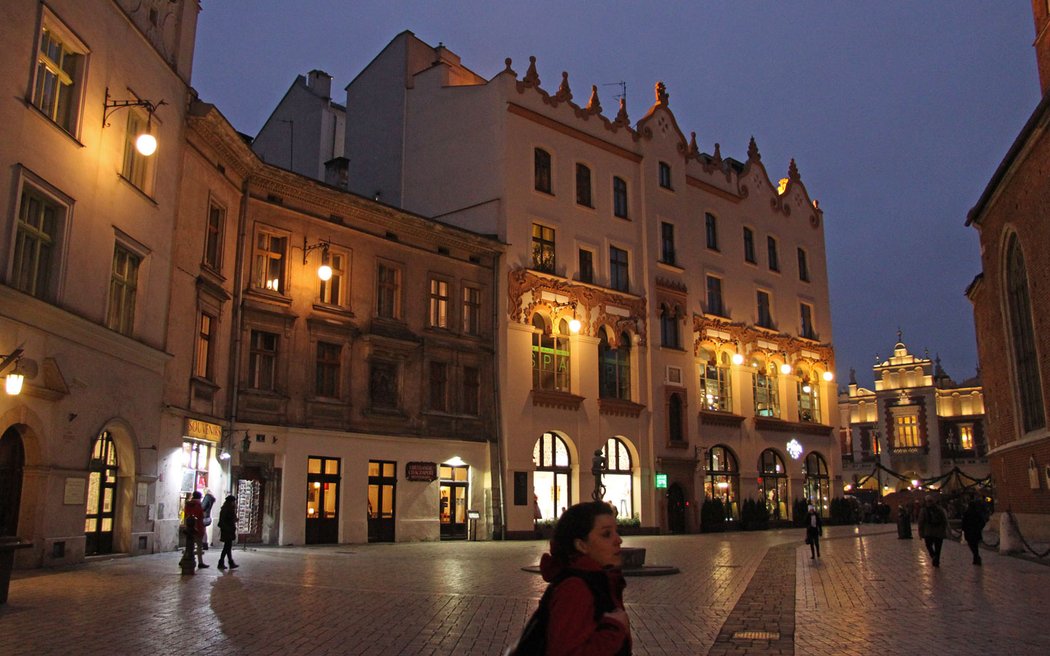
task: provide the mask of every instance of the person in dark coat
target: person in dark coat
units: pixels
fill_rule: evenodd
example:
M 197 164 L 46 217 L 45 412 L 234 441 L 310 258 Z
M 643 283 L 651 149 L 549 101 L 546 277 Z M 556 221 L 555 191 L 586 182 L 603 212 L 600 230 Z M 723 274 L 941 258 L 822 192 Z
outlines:
M 898 526 L 898 539 L 912 539 L 911 520 L 909 510 L 906 504 L 901 503 L 898 507 L 898 518 L 897 522 Z
M 920 537 L 924 540 L 927 551 L 932 558 L 933 567 L 939 567 L 941 551 L 944 540 L 947 536 L 948 528 L 948 520 L 946 512 L 936 504 L 932 494 L 925 497 L 925 505 L 918 515 L 918 529 Z
M 819 541 L 822 534 L 822 521 L 814 505 L 809 505 L 805 520 L 806 532 L 806 543 L 810 545 L 811 549 L 811 560 L 820 557 L 820 546 Z
M 986 520 L 985 514 L 976 500 L 971 500 L 968 505 L 962 516 L 961 526 L 964 537 L 973 555 L 973 564 L 978 566 L 982 565 L 979 549 Z
M 203 543 L 203 549 L 208 550 L 210 541 L 207 536 L 207 529 L 212 523 L 211 513 L 216 499 L 207 487 L 204 491 L 201 501 L 201 505 L 204 517 L 203 524 L 206 530 L 206 534 Z
M 237 532 L 236 498 L 230 494 L 225 500 L 220 510 L 218 525 L 223 546 L 220 555 L 218 566 L 220 570 L 226 569 L 224 561 L 228 559 L 230 569 L 235 569 L 239 566 L 232 559 L 232 546 L 236 540 Z
M 192 532 L 187 532 L 187 539 L 192 540 L 196 547 L 196 552 L 198 561 L 197 568 L 208 568 L 209 566 L 203 562 L 203 545 L 205 538 L 205 534 L 204 515 L 201 503 L 202 495 L 200 491 L 194 491 L 184 507 L 184 515 L 187 520 L 193 518 L 192 527 Z

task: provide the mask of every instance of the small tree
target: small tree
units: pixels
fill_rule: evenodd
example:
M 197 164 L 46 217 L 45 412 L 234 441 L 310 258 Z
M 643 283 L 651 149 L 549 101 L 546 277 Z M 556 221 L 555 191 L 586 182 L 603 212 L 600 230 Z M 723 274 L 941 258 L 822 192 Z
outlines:
M 717 498 L 706 498 L 701 508 L 701 532 L 720 532 L 725 530 L 726 526 L 726 518 L 725 507 L 721 499 Z
M 793 524 L 797 527 L 801 527 L 805 525 L 808 509 L 808 505 L 805 500 L 796 498 L 793 503 Z

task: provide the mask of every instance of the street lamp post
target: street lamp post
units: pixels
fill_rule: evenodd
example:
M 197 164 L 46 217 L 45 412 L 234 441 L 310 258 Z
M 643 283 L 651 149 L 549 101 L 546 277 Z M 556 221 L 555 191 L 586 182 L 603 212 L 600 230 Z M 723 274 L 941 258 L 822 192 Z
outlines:
M 604 498 L 606 490 L 602 480 L 602 476 L 606 468 L 606 459 L 601 449 L 596 449 L 592 461 L 592 473 L 594 477 L 594 490 L 591 497 L 595 501 L 600 501 Z

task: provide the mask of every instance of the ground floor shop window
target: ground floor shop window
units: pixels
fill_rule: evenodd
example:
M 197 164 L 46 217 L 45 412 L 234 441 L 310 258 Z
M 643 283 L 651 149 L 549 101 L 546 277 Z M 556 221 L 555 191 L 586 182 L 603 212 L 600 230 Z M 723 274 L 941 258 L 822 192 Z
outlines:
M 535 467 L 534 478 L 534 494 L 538 519 L 555 519 L 572 503 L 569 491 L 571 464 L 567 445 L 561 437 L 551 432 L 545 432 L 534 446 L 533 458 Z
M 116 451 L 111 434 L 107 431 L 103 431 L 94 442 L 89 468 L 87 492 L 85 527 L 86 542 L 85 555 L 107 554 L 113 552 L 113 536 L 116 502 L 118 464 Z
M 183 464 L 181 490 L 183 498 L 197 490 L 203 490 L 209 487 L 209 465 L 211 457 L 211 448 L 210 444 L 193 441 L 184 441 L 182 447 Z
M 633 469 L 630 453 L 624 441 L 615 437 L 609 439 L 603 449 L 603 454 L 606 460 L 606 472 L 603 476 L 603 482 L 605 489 L 604 500 L 612 504 L 620 518 L 630 518 L 634 516 L 633 503 Z
M 705 497 L 711 499 L 720 499 L 725 509 L 726 517 L 739 518 L 739 467 L 735 456 L 727 447 L 719 445 L 710 448 L 707 455 L 705 485 Z
M 804 493 L 807 503 L 815 506 L 822 517 L 828 517 L 830 508 L 830 480 L 826 461 L 818 452 L 812 452 L 807 455 L 803 464 L 804 484 Z
M 770 518 L 776 520 L 789 519 L 787 504 L 789 498 L 787 473 L 782 457 L 775 451 L 771 449 L 767 449 L 761 454 L 759 471 L 760 475 L 758 480 L 759 490 L 766 503 Z
M 469 465 L 456 466 L 444 464 L 439 467 L 439 504 L 440 534 L 442 539 L 465 539 L 467 535 L 467 514 L 469 494 Z
M 396 491 L 396 462 L 390 461 L 372 461 L 368 463 L 368 542 L 393 542 L 395 537 Z
M 305 542 L 309 544 L 337 543 L 338 539 L 338 520 L 340 476 L 341 463 L 339 458 L 315 457 L 308 457 L 307 486 L 307 500 Z

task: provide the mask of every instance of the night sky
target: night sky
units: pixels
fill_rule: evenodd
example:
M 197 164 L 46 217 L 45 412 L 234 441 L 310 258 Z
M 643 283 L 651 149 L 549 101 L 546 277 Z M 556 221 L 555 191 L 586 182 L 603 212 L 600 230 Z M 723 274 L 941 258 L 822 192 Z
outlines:
M 487 79 L 501 71 L 508 56 L 521 77 L 535 54 L 542 86 L 553 94 L 565 70 L 576 97 L 585 99 L 595 83 L 607 115 L 614 114 L 620 81 L 626 82 L 628 113 L 637 122 L 653 102 L 653 85 L 660 79 L 667 85 L 671 108 L 685 134 L 695 130 L 701 151 L 710 153 L 718 141 L 723 155 L 745 161 L 749 137 L 755 136 L 770 178 L 786 177 L 789 160 L 795 158 L 805 186 L 824 211 L 838 380 L 844 386 L 853 367 L 862 386 L 871 386 L 873 357 L 890 355 L 899 327 L 912 353 L 939 355 L 946 372 L 958 382 L 975 375 L 977 359 L 971 306 L 963 291 L 980 269 L 978 233 L 963 222 L 1039 99 L 1031 5 L 1027 0 L 716 2 L 559 2 L 296 0 L 202 0 L 192 84 L 203 100 L 214 103 L 238 131 L 254 136 L 297 75 L 319 68 L 333 76 L 333 100 L 345 103 L 343 89 L 395 35 L 407 29 L 432 46 L 442 42 L 470 68 Z

